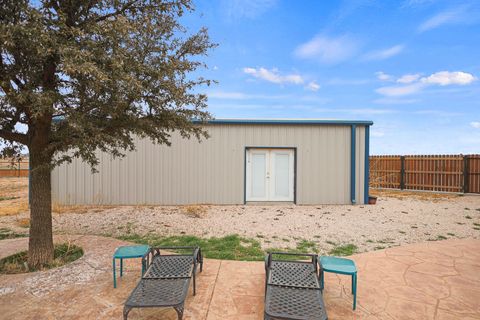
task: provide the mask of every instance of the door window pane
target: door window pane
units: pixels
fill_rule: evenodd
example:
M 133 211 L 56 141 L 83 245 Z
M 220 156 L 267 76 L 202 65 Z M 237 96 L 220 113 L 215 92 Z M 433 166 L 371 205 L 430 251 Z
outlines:
M 289 197 L 289 191 L 290 187 L 289 182 L 289 154 L 282 154 L 276 153 L 275 156 L 275 196 L 285 197 Z
M 262 198 L 266 197 L 266 183 L 265 179 L 266 175 L 266 154 L 255 154 L 255 153 L 251 155 L 252 183 L 251 196 L 257 198 Z

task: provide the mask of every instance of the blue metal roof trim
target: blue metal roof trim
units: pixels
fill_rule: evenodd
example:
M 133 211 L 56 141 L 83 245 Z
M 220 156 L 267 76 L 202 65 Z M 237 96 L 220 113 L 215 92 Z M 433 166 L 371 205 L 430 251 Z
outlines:
M 368 126 L 373 125 L 373 121 L 365 120 L 333 120 L 311 119 L 247 119 L 215 119 L 211 120 L 204 121 L 198 120 L 193 120 L 194 123 L 219 124 L 276 124 L 291 125 L 298 124 L 321 125 L 363 125 Z

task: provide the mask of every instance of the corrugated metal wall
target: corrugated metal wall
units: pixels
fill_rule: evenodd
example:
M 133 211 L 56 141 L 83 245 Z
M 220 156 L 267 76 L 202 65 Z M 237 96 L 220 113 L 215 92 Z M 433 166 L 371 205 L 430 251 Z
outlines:
M 70 164 L 63 164 L 52 172 L 53 201 L 64 204 L 116 204 L 120 205 L 137 204 L 242 204 L 244 200 L 244 168 L 245 146 L 297 147 L 297 187 L 296 194 L 297 204 L 350 204 L 350 139 L 351 127 L 347 125 L 300 125 L 212 124 L 207 127 L 211 137 L 199 144 L 196 140 L 184 140 L 178 135 L 173 135 L 171 147 L 155 145 L 148 140 L 137 139 L 137 151 L 128 153 L 125 158 L 112 159 L 111 155 L 100 153 L 99 173 L 92 174 L 90 167 L 77 158 Z M 364 168 L 365 126 L 356 126 L 356 195 L 357 203 L 363 203 L 364 187 Z

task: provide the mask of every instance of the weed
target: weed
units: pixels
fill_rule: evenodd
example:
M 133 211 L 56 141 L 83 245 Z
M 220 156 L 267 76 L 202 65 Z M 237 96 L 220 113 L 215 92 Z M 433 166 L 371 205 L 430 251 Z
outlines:
M 25 234 L 17 233 L 7 228 L 0 228 L 0 240 L 6 239 L 10 239 L 22 237 L 28 237 L 28 234 Z
M 309 253 L 313 252 L 318 253 L 318 249 L 316 243 L 312 241 L 304 240 L 302 240 L 298 242 L 296 248 L 297 250 L 303 253 Z
M 197 205 L 189 205 L 184 207 L 184 213 L 188 216 L 196 218 L 204 218 L 208 211 L 208 207 L 207 206 Z
M 347 245 L 338 246 L 332 249 L 329 253 L 330 254 L 336 256 L 348 256 L 353 254 L 357 251 L 358 247 L 353 244 L 345 244 Z

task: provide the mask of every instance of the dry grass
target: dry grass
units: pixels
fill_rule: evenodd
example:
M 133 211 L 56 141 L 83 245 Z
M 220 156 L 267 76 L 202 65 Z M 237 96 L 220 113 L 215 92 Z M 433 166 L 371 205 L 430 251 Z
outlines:
M 53 203 L 52 206 L 52 212 L 56 214 L 62 214 L 69 213 L 82 214 L 87 213 L 91 211 L 92 212 L 98 213 L 106 210 L 109 209 L 115 208 L 115 206 L 102 206 L 80 205 L 62 205 L 57 203 Z
M 183 209 L 184 213 L 188 216 L 196 218 L 201 218 L 205 217 L 208 212 L 208 206 L 200 205 L 187 205 L 189 206 L 184 206 Z
M 19 218 L 18 220 L 17 218 L 16 224 L 20 227 L 25 228 L 29 228 L 30 226 L 30 219 L 28 218 Z
M 28 178 L 0 178 L 0 196 L 3 200 L 0 203 L 0 216 L 6 216 L 17 215 L 24 212 L 28 212 Z
M 6 216 L 17 215 L 21 213 L 26 212 L 29 210 L 28 206 L 28 202 L 23 201 L 20 201 L 16 202 L 11 202 L 3 204 L 2 202 L 0 205 L 0 216 Z
M 461 195 L 453 193 L 438 193 L 434 192 L 414 191 L 401 190 L 391 189 L 370 189 L 370 195 L 372 196 L 381 197 L 385 198 L 385 197 L 401 199 L 410 199 L 423 200 L 434 201 L 450 199 L 455 198 L 461 196 Z

